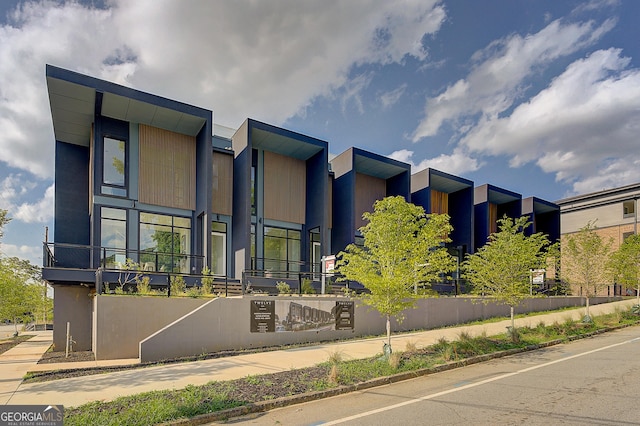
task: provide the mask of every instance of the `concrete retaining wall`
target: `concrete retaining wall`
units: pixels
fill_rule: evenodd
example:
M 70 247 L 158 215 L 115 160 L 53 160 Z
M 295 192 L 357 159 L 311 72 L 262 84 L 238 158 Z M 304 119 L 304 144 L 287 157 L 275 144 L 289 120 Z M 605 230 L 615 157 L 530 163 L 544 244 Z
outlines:
M 53 332 L 53 337 L 54 349 L 57 351 L 65 351 L 66 347 L 66 325 L 68 321 L 70 325 L 70 334 L 73 341 L 73 351 L 84 351 L 91 350 L 92 346 L 92 306 L 89 288 L 83 286 L 71 285 L 53 285 L 55 299 L 54 310 L 55 326 Z
M 143 362 L 221 351 L 351 338 L 385 333 L 385 320 L 379 314 L 355 299 L 354 330 L 325 330 L 279 333 L 250 333 L 250 315 L 251 301 L 261 299 L 274 300 L 274 297 L 252 296 L 211 299 L 190 299 L 120 296 L 97 296 L 95 300 L 96 334 L 94 341 L 94 351 L 97 359 L 138 358 Z M 406 310 L 403 323 L 392 322 L 392 332 L 434 328 L 498 316 L 507 316 L 510 309 L 506 306 L 492 304 L 474 303 L 472 298 L 452 298 L 420 299 L 416 309 Z M 552 297 L 526 300 L 515 312 L 519 313 L 550 310 L 570 306 L 584 306 L 584 299 L 579 297 Z M 277 297 L 284 301 L 354 300 L 342 297 L 312 296 Z M 600 297 L 591 300 L 591 305 L 620 299 L 618 298 Z
M 206 303 L 208 299 L 180 298 L 172 298 L 152 296 L 98 295 L 93 298 L 93 334 L 92 349 L 97 360 L 129 358 L 139 358 L 139 342 L 172 322 Z

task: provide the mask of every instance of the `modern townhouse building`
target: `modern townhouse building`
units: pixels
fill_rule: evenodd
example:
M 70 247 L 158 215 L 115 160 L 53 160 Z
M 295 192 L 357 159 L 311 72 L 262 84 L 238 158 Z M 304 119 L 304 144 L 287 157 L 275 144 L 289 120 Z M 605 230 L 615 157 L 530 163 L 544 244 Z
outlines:
M 560 208 L 557 204 L 534 197 L 528 197 L 522 200 L 522 215 L 527 216 L 532 225 L 525 229 L 525 235 L 531 235 L 540 232 L 547 235 L 550 241 L 559 241 L 560 237 Z
M 485 184 L 475 188 L 474 193 L 474 251 L 483 246 L 487 241 L 490 234 L 498 231 L 498 220 L 505 216 L 512 218 L 519 218 L 522 214 L 522 196 L 512 191 L 489 184 Z
M 321 257 L 330 253 L 330 234 L 331 198 L 329 183 L 328 143 L 317 139 L 253 120 L 248 118 L 233 135 L 234 168 L 233 191 L 234 197 L 232 250 L 234 255 L 235 277 L 240 278 L 245 274 L 263 276 L 263 272 L 276 278 L 291 278 L 302 272 L 310 273 L 318 269 Z
M 161 277 L 170 272 L 185 274 L 198 273 L 207 262 L 210 251 L 210 239 L 200 237 L 211 233 L 212 195 L 212 112 L 204 109 L 149 94 L 52 66 L 46 66 L 46 76 L 55 137 L 55 197 L 54 242 L 45 244 L 43 278 L 53 284 L 55 293 L 54 315 L 58 324 L 72 320 L 76 323 L 90 321 L 90 306 L 85 287 L 95 287 L 101 280 L 117 282 L 117 277 L 101 276 L 99 271 L 119 269 L 130 259 L 142 266 L 146 272 Z M 82 348 L 89 340 L 90 324 L 74 335 Z M 64 327 L 56 327 L 53 340 L 58 344 L 63 341 Z
M 452 241 L 449 245 L 459 251 L 461 256 L 472 251 L 473 247 L 474 231 L 473 223 L 474 201 L 474 187 L 472 181 L 431 168 L 427 168 L 412 175 L 411 180 L 411 200 L 414 204 L 422 206 L 428 214 L 449 214 L 453 230 L 450 236 Z
M 276 281 L 301 282 L 303 277 L 318 285 L 321 258 L 337 254 L 351 243 L 361 244 L 362 213 L 372 210 L 374 202 L 388 196 L 400 196 L 424 207 L 427 213 L 448 213 L 453 227 L 450 248 L 461 258 L 484 244 L 503 214 L 514 217 L 529 213 L 537 228 L 553 237 L 559 232 L 557 209 L 553 204 L 533 197 L 521 205 L 521 195 L 488 184 L 475 189 L 472 181 L 430 168 L 411 175 L 411 165 L 357 148 L 350 148 L 330 160 L 328 142 L 248 118 L 236 129 L 214 125 L 212 111 L 52 66 L 45 68 L 55 139 L 55 200 L 54 239 L 44 243 L 43 276 L 54 288 L 54 342 L 57 347 L 65 347 L 65 322 L 74 324 L 73 338 L 77 349 L 90 349 L 94 335 L 92 294 L 114 289 L 114 283 L 131 282 L 131 276 L 126 273 L 132 262 L 150 278 L 152 286 L 168 286 L 172 276 L 182 276 L 189 286 L 199 281 L 204 266 L 210 269 L 216 279 L 275 287 Z
M 392 159 L 357 148 L 350 148 L 331 160 L 331 167 L 334 174 L 332 195 L 333 199 L 332 223 L 333 227 L 332 238 L 332 253 L 337 253 L 352 243 L 361 244 L 361 235 L 358 229 L 366 224 L 361 215 L 371 210 L 374 202 L 388 196 L 401 196 L 410 202 L 410 178 L 411 168 L 409 164 Z

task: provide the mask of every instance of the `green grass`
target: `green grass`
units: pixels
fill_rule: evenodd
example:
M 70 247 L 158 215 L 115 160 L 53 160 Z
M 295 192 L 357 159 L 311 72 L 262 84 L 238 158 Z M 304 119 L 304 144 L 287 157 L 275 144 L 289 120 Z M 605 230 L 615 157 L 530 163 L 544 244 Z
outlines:
M 533 328 L 518 328 L 519 340 L 515 343 L 507 333 L 495 336 L 482 336 L 474 337 L 462 332 L 455 341 L 441 340 L 432 346 L 419 348 L 409 344 L 406 351 L 395 353 L 388 359 L 380 355 L 369 359 L 344 361 L 340 353 L 330 354 L 327 361 L 315 367 L 265 375 L 253 375 L 240 379 L 221 382 L 211 382 L 203 386 L 189 386 L 182 390 L 157 391 L 119 398 L 110 402 L 95 402 L 65 410 L 65 425 L 149 425 L 214 412 L 280 397 L 330 389 L 343 385 L 353 385 L 369 380 L 404 372 L 416 371 L 476 356 L 510 349 L 521 348 L 557 340 L 564 341 L 602 329 L 638 323 L 640 318 L 629 311 L 619 311 L 609 315 L 596 317 L 593 323 L 586 324 L 568 319 L 561 323 L 540 324 Z

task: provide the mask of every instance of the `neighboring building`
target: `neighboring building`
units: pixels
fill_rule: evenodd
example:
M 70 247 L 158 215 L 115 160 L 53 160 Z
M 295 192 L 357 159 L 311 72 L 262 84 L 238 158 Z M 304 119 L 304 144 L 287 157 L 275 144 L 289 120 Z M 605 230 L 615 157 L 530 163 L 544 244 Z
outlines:
M 616 251 L 625 238 L 638 233 L 638 200 L 640 196 L 640 183 L 622 187 L 571 197 L 556 201 L 556 203 L 560 208 L 561 231 L 562 237 L 577 232 L 590 222 L 596 226 L 596 232 L 607 240 L 611 239 L 613 243 L 612 249 Z M 618 284 L 607 289 L 607 294 L 621 294 L 626 293 L 626 289 L 621 288 Z M 573 289 L 574 294 L 579 294 L 580 289 Z
M 332 171 L 335 175 L 333 185 L 333 220 L 332 253 L 337 253 L 352 243 L 361 244 L 362 234 L 357 230 L 366 224 L 362 217 L 364 212 L 372 211 L 372 206 L 376 201 L 389 196 L 401 196 L 410 202 L 410 178 L 411 168 L 409 164 L 395 160 L 357 148 L 350 148 L 331 160 Z

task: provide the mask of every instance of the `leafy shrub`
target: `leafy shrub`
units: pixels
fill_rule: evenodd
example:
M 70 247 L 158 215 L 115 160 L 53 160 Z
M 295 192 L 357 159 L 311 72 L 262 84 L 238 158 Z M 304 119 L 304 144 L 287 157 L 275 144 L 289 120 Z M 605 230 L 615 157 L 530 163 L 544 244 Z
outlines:
M 291 294 L 292 290 L 289 284 L 283 281 L 280 281 L 276 283 L 276 287 L 278 291 L 279 294 Z
M 171 277 L 171 283 L 170 285 L 171 295 L 176 296 L 181 295 L 185 292 L 186 286 L 186 284 L 183 276 L 179 275 L 176 275 Z

